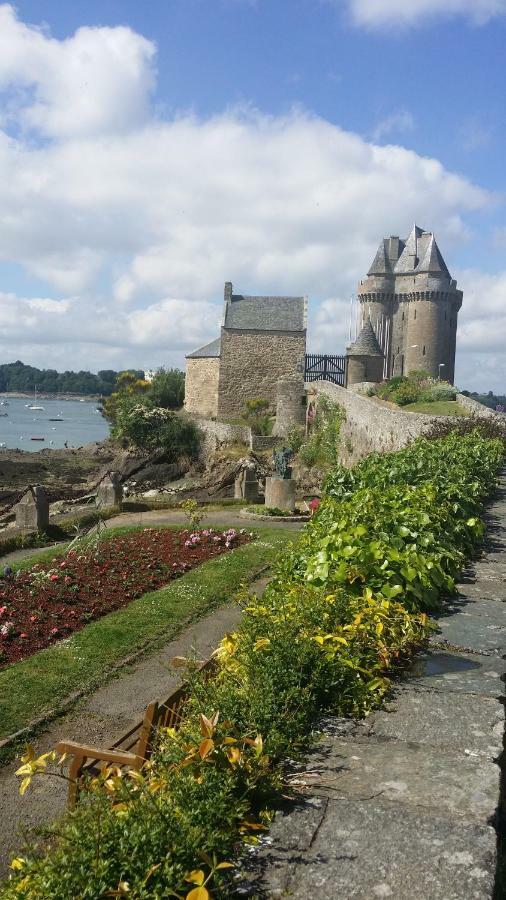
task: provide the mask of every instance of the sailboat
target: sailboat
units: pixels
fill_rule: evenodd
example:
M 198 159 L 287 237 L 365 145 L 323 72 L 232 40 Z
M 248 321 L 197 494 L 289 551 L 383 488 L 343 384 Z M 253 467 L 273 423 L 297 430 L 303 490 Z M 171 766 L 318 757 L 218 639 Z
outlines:
M 35 384 L 34 400 L 32 404 L 27 405 L 28 410 L 44 411 L 44 407 L 39 405 L 37 405 L 37 387 Z

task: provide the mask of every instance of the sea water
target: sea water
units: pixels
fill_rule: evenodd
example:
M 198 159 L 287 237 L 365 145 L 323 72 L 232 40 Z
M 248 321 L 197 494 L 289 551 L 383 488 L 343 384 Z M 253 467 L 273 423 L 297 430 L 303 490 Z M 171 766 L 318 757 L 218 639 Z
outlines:
M 6 444 L 1 449 L 13 449 L 17 448 L 32 452 L 47 448 L 59 449 L 64 447 L 75 448 L 91 442 L 105 440 L 109 435 L 109 425 L 97 409 L 97 401 L 87 401 L 37 398 L 36 403 L 28 397 L 0 396 L 0 445 Z M 43 407 L 43 410 L 31 410 L 27 407 L 32 404 Z M 33 441 L 32 437 L 44 438 L 44 441 Z M 50 421 L 50 419 L 61 419 L 61 421 Z

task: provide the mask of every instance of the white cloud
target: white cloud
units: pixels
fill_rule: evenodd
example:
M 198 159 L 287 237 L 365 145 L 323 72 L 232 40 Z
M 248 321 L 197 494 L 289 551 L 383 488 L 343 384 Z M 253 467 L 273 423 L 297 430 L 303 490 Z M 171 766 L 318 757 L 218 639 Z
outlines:
M 410 132 L 414 130 L 415 126 L 415 122 L 411 113 L 406 110 L 398 110 L 380 120 L 373 131 L 372 137 L 374 141 L 378 142 L 392 134 L 397 134 Z
M 374 28 L 411 26 L 421 24 L 438 18 L 463 17 L 478 25 L 483 25 L 495 17 L 506 14 L 506 0 L 345 0 L 346 7 L 349 11 L 354 22 L 358 25 Z M 342 5 L 343 0 L 331 0 L 338 5 Z
M 93 368 L 182 363 L 183 354 L 217 336 L 223 281 L 232 280 L 240 291 L 309 294 L 312 308 L 311 345 L 337 353 L 348 338 L 348 299 L 385 233 L 407 233 L 414 219 L 434 230 L 451 266 L 451 250 L 467 236 L 466 213 L 487 208 L 493 199 L 486 191 L 445 169 L 439 162 L 398 146 L 378 146 L 299 109 L 284 117 L 270 117 L 246 110 L 231 110 L 203 121 L 189 114 L 163 121 L 147 115 L 154 47 L 129 29 L 81 29 L 64 42 L 17 21 L 11 7 L 0 6 L 0 20 L 11 31 L 9 48 L 0 27 L 0 83 L 6 86 L 11 125 L 30 123 L 45 139 L 36 143 L 33 132 L 0 133 L 0 262 L 14 263 L 47 286 L 42 299 L 39 283 L 34 297 L 0 294 L 0 358 L 6 361 L 20 358 L 42 365 Z M 79 80 L 90 67 L 93 102 L 79 113 Z M 29 84 L 33 90 L 18 103 L 18 92 Z
M 84 27 L 77 30 L 73 37 L 63 41 L 56 40 L 39 28 L 28 26 L 19 21 L 12 5 L 1 5 L 0 10 L 0 89 L 15 88 L 9 107 L 11 116 L 16 115 L 21 125 L 47 135 L 60 138 L 75 135 L 88 135 L 129 129 L 145 120 L 149 106 L 149 95 L 154 83 L 152 65 L 155 49 L 153 44 L 127 27 L 106 28 Z

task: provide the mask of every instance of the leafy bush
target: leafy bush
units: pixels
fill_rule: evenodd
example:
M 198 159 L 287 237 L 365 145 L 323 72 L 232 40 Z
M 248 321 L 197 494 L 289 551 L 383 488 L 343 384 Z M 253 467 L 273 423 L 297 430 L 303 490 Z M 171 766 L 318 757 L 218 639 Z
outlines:
M 273 516 L 282 516 L 284 517 L 292 515 L 289 510 L 276 507 L 268 507 L 264 505 L 258 504 L 247 507 L 248 512 L 251 512 L 258 515 Z
M 424 609 L 435 607 L 454 587 L 455 577 L 483 533 L 480 511 L 503 460 L 503 442 L 485 439 L 475 430 L 461 436 L 455 431 L 440 440 L 420 439 L 400 452 L 368 457 L 350 471 L 336 465 L 326 480 L 323 500 L 299 541 L 279 562 L 274 577 L 261 598 L 243 596 L 244 616 L 237 631 L 224 637 L 217 652 L 217 674 L 210 680 L 191 672 L 191 696 L 180 731 L 163 730 L 154 756 L 140 773 L 122 774 L 112 767 L 95 780 L 75 811 L 57 824 L 55 843 L 43 856 L 31 853 L 13 862 L 13 876 L 0 893 L 3 900 L 42 900 L 121 895 L 156 898 L 174 895 L 206 899 L 210 888 L 223 897 L 223 876 L 240 839 L 249 839 L 270 820 L 274 792 L 280 787 L 280 761 L 299 752 L 310 738 L 316 717 L 325 709 L 340 715 L 362 716 L 379 702 L 389 688 L 391 672 L 427 637 L 431 628 Z M 32 756 L 24 765 L 29 773 L 38 769 Z
M 142 449 L 155 450 L 163 450 L 167 462 L 175 461 L 184 456 L 194 458 L 198 452 L 200 441 L 200 434 L 196 424 L 169 410 L 142 403 L 134 396 L 124 397 L 118 406 L 115 423 L 112 430 L 114 438 Z
M 317 410 L 311 434 L 307 441 L 302 444 L 299 450 L 299 460 L 308 467 L 318 466 L 327 470 L 331 468 L 338 463 L 340 440 L 340 432 L 341 424 L 345 417 L 344 410 L 326 397 L 321 395 L 318 400 Z
M 407 380 L 406 380 L 395 389 L 390 395 L 390 399 L 398 405 L 403 406 L 412 403 L 417 402 L 420 398 L 421 393 L 420 386 Z
M 271 434 L 273 426 L 273 421 L 270 412 L 270 401 L 265 398 L 258 397 L 246 401 L 242 417 L 244 422 L 250 427 L 253 434 L 262 435 L 267 435 Z
M 450 401 L 456 401 L 457 390 L 454 386 L 447 382 L 435 382 L 432 383 L 421 391 L 419 399 L 423 402 Z

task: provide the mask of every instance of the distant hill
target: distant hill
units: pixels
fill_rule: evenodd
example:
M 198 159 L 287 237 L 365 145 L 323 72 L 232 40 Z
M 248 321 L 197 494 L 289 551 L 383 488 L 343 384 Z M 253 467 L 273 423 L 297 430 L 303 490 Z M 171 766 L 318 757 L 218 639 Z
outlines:
M 77 372 L 67 371 L 60 373 L 52 369 L 40 369 L 25 364 L 18 360 L 14 363 L 0 364 L 0 392 L 33 392 L 35 388 L 42 393 L 66 393 L 86 395 L 94 394 L 103 395 L 109 395 L 113 392 L 119 372 L 112 370 L 103 370 L 95 374 L 88 371 L 81 371 Z M 145 373 L 141 370 L 130 370 L 138 378 L 143 378 Z

